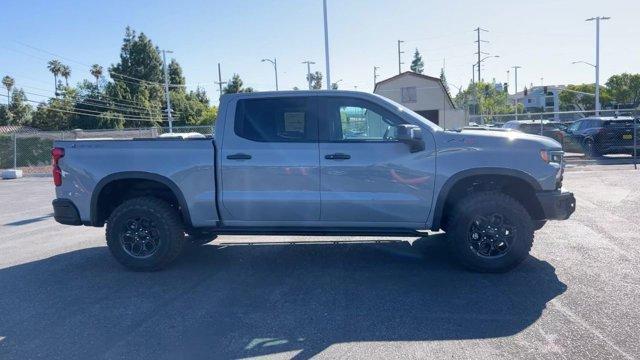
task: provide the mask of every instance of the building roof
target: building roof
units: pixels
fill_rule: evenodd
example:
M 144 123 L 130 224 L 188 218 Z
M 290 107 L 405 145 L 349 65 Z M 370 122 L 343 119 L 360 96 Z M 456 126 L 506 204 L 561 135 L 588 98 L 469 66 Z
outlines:
M 0 134 L 4 134 L 23 133 L 33 133 L 38 131 L 37 129 L 30 127 L 26 126 L 14 125 L 3 125 L 5 126 L 0 126 Z
M 379 85 L 387 83 L 405 76 L 414 76 L 426 80 L 434 81 L 440 84 L 442 88 L 443 92 L 445 92 L 452 108 L 456 108 L 451 96 L 449 92 L 444 85 L 439 77 L 435 77 L 422 74 L 416 73 L 412 71 L 406 71 L 399 74 L 383 80 L 376 83 L 374 87 L 374 93 L 375 93 Z

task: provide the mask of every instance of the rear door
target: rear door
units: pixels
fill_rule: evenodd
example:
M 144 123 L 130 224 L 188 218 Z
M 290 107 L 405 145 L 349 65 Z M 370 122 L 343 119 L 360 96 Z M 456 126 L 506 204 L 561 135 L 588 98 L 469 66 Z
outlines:
M 285 225 L 302 221 L 318 221 L 320 217 L 319 161 L 317 110 L 317 103 L 312 97 L 300 96 L 301 97 L 250 98 L 238 99 L 235 105 L 235 119 L 227 121 L 221 146 L 222 217 L 227 225 L 259 226 Z
M 321 218 L 325 223 L 334 223 L 338 226 L 373 227 L 415 227 L 425 223 L 431 206 L 434 182 L 435 166 L 435 157 L 433 137 L 424 129 L 425 151 L 411 153 L 409 147 L 393 138 L 393 131 L 386 131 L 391 127 L 404 122 L 400 117 L 372 102 L 355 98 L 336 97 L 321 99 L 320 110 Z

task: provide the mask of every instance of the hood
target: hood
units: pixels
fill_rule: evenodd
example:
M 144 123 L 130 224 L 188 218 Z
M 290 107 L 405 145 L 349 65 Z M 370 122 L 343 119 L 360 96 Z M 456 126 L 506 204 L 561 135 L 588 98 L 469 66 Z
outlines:
M 552 138 L 542 136 L 529 134 L 517 131 L 474 130 L 462 130 L 458 131 L 442 131 L 442 145 L 452 145 L 456 146 L 465 145 L 474 147 L 495 146 L 505 146 L 530 147 L 538 149 L 562 150 L 562 145 Z

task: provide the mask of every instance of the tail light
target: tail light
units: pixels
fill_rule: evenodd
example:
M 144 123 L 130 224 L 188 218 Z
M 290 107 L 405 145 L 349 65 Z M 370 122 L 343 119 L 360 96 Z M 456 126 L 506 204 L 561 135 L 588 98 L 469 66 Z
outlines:
M 56 147 L 51 150 L 52 162 L 52 172 L 55 186 L 62 186 L 62 171 L 59 166 L 59 160 L 63 157 L 65 153 L 64 148 L 60 148 Z

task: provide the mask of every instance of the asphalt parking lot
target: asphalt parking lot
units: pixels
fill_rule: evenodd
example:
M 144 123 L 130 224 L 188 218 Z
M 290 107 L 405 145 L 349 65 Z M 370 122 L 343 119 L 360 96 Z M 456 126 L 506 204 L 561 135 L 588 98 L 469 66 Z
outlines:
M 52 185 L 50 178 L 29 178 L 0 182 L 0 359 L 53 358 L 144 358 L 148 359 L 269 357 L 274 358 L 535 358 L 609 358 L 640 359 L 640 172 L 631 168 L 583 167 L 567 172 L 565 186 L 576 193 L 578 208 L 571 220 L 550 223 L 537 233 L 531 256 L 518 269 L 503 275 L 471 274 L 450 262 L 439 234 L 412 243 L 394 242 L 381 244 L 208 246 L 188 250 L 170 270 L 154 273 L 136 273 L 125 270 L 112 259 L 104 242 L 104 229 L 57 225 L 51 216 Z M 264 237 L 223 237 L 220 242 L 262 241 Z M 292 240 L 280 237 L 267 240 Z

